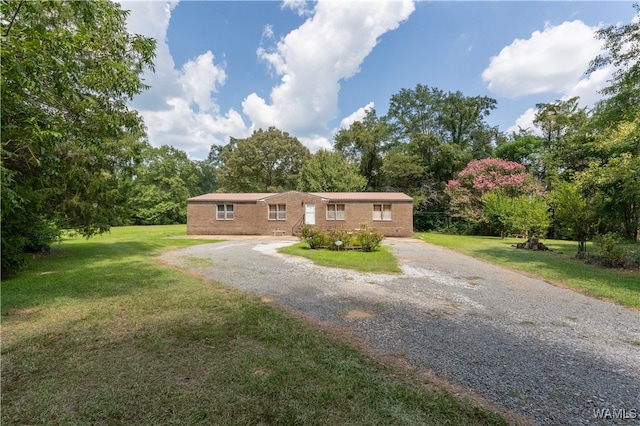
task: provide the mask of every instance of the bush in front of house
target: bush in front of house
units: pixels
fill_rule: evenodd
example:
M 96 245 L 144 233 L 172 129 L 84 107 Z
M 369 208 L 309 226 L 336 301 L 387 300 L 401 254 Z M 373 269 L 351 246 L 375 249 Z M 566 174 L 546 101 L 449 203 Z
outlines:
M 366 223 L 362 223 L 364 224 L 360 224 L 360 229 L 355 236 L 355 240 L 362 250 L 366 252 L 371 252 L 379 247 L 384 237 L 381 233 L 374 229 L 370 229 Z
M 331 250 L 338 250 L 352 246 L 352 235 L 348 231 L 341 229 L 334 229 L 326 232 L 326 237 L 327 247 Z M 339 246 L 335 243 L 340 240 L 342 244 Z
M 311 249 L 327 248 L 331 250 L 358 249 L 367 252 L 371 252 L 379 247 L 384 237 L 381 233 L 374 229 L 370 229 L 366 223 L 362 223 L 355 235 L 350 231 L 343 229 L 334 229 L 327 232 L 309 225 L 305 225 L 301 230 L 300 235 L 301 240 L 308 244 Z M 336 245 L 337 240 L 342 242 L 341 246 Z
M 320 229 L 314 227 L 310 225 L 305 225 L 301 230 L 300 237 L 304 242 L 308 244 L 311 249 L 315 249 L 323 247 L 327 245 L 327 240 L 328 238 L 325 232 Z

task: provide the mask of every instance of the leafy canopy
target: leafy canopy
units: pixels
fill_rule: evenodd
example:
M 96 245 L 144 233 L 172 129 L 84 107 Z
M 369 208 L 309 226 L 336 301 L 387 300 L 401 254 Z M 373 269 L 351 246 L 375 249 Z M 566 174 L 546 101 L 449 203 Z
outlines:
M 305 192 L 357 192 L 363 190 L 367 182 L 365 177 L 359 174 L 357 165 L 352 164 L 347 161 L 337 152 L 331 152 L 324 150 L 320 150 L 306 160 L 299 174 L 297 190 Z
M 301 144 L 298 139 L 271 126 L 268 130 L 258 129 L 247 139 L 234 139 L 221 151 L 220 156 L 223 164 L 218 173 L 219 184 L 224 191 L 233 192 L 276 192 L 295 189 L 300 171 L 304 162 L 310 155 L 308 149 Z
M 138 140 L 124 135 L 143 131 L 142 122 L 138 114 L 127 107 L 127 102 L 146 87 L 141 78 L 142 72 L 153 67 L 155 44 L 153 39 L 128 33 L 125 26 L 127 13 L 118 3 L 102 0 L 87 2 L 38 1 L 34 2 L 8 0 L 0 3 L 2 41 L 0 45 L 2 61 L 1 145 L 2 159 L 2 266 L 4 271 L 15 269 L 25 261 L 24 251 L 34 247 L 44 248 L 60 227 L 74 229 L 86 236 L 106 231 L 111 222 L 122 215 L 122 199 L 117 183 L 124 174 L 131 173 L 141 146 Z

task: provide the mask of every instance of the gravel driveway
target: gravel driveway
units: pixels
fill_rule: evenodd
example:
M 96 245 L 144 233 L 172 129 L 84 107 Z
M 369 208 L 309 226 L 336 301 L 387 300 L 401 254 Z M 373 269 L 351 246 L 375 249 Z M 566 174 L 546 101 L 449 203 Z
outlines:
M 640 313 L 569 290 L 432 245 L 413 239 L 385 239 L 400 260 L 402 275 L 364 274 L 346 270 L 317 266 L 305 259 L 276 253 L 278 248 L 296 241 L 255 238 L 194 246 L 164 254 L 161 260 L 239 289 L 272 299 L 277 303 L 301 312 L 319 321 L 350 328 L 370 346 L 384 353 L 402 354 L 408 363 L 429 370 L 451 382 L 458 384 L 511 411 L 544 425 L 617 424 L 640 424 Z

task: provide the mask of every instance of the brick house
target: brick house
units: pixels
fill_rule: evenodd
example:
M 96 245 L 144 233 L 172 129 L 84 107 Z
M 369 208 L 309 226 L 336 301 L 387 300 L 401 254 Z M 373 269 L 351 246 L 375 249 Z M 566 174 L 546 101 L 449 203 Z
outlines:
M 406 194 L 397 192 L 309 193 L 294 191 L 279 193 L 211 193 L 187 199 L 187 234 L 192 235 L 294 235 L 305 223 L 324 229 L 356 229 L 366 222 L 370 228 L 374 228 L 386 236 L 411 237 L 413 233 L 413 199 Z

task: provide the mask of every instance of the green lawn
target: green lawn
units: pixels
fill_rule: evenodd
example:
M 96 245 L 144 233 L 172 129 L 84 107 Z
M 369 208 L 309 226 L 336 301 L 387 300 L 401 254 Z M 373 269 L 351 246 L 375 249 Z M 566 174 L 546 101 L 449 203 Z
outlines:
M 427 424 L 507 424 L 501 416 L 478 408 L 470 402 L 426 387 L 409 376 L 376 363 L 348 346 L 251 296 L 159 264 L 156 257 L 161 251 L 206 241 L 166 238 L 185 234 L 185 226 L 115 228 L 110 234 L 88 240 L 79 238 L 66 241 L 21 274 L 2 282 L 2 358 L 2 423 L 62 425 L 161 424 Z
M 429 243 L 446 247 L 497 264 L 536 275 L 546 280 L 559 283 L 591 295 L 609 299 L 623 305 L 640 309 L 640 272 L 600 268 L 574 258 L 577 251 L 577 242 L 554 240 L 542 240 L 551 250 L 544 252 L 516 249 L 511 246 L 524 240 L 511 238 L 451 235 L 436 233 L 418 233 L 417 237 Z M 588 244 L 587 251 L 594 249 Z
M 397 273 L 401 272 L 396 259 L 387 246 L 381 246 L 376 250 L 369 253 L 355 250 L 347 250 L 337 251 L 322 249 L 312 250 L 307 243 L 302 242 L 291 246 L 287 246 L 279 249 L 280 252 L 288 254 L 302 256 L 311 260 L 318 265 L 349 269 L 353 269 L 360 272 L 387 273 Z

